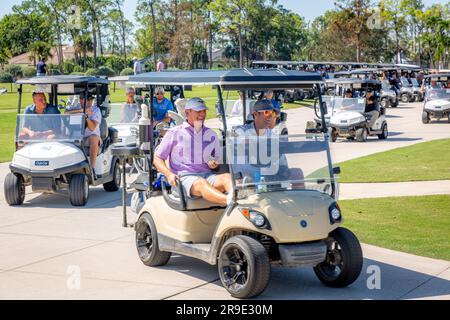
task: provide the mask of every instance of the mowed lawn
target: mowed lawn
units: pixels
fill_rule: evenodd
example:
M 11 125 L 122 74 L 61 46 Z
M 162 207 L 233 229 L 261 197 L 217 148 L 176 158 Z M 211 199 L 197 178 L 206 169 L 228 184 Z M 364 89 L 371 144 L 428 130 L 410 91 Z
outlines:
M 450 139 L 444 139 L 416 144 L 412 146 L 404 147 L 344 162 L 339 164 L 342 173 L 340 178 L 340 182 L 347 183 L 397 182 L 416 181 L 446 180 L 450 179 Z
M 344 226 L 352 230 L 358 237 L 361 242 L 417 255 L 446 260 L 450 260 L 450 195 L 432 196 L 368 199 L 339 201 L 344 217 Z
M 9 92 L 0 96 L 0 162 L 6 162 L 11 161 L 15 148 L 15 131 L 18 102 L 17 86 L 13 84 L 12 93 L 10 84 L 0 84 L 0 88 L 6 88 Z M 211 86 L 202 86 L 200 87 L 193 87 L 193 91 L 185 91 L 185 98 L 199 97 L 204 99 L 209 108 L 208 119 L 216 117 L 215 108 L 215 104 L 218 100 L 217 95 L 217 90 L 211 88 Z M 125 89 L 117 87 L 114 92 L 112 84 L 110 87 L 110 97 L 112 103 L 119 103 L 125 101 Z M 34 87 L 25 85 L 23 88 L 24 92 L 22 96 L 22 110 L 26 106 L 32 103 L 31 93 Z M 315 103 L 311 100 L 305 100 L 305 101 L 293 103 L 287 103 L 283 105 L 284 110 L 312 105 Z M 225 91 L 223 94 L 223 100 L 234 100 L 238 99 L 238 91 Z M 166 93 L 166 97 L 169 97 L 169 93 Z

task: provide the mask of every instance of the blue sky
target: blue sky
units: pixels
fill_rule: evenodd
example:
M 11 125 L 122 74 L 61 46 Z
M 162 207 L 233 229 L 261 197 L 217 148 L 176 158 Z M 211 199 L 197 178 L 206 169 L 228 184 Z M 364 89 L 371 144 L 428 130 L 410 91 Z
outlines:
M 334 7 L 334 0 L 313 0 L 315 1 L 307 0 L 278 0 L 279 4 L 281 4 L 286 8 L 292 10 L 307 19 L 305 20 L 312 20 L 317 17 L 321 15 L 326 11 Z M 10 13 L 13 5 L 20 4 L 23 0 L 3 0 L 2 3 L 3 3 L 0 7 L 0 18 L 4 15 Z M 134 22 L 134 14 L 137 2 L 137 0 L 125 0 L 125 12 L 128 19 Z M 424 0 L 425 5 L 429 5 L 435 3 L 441 3 L 443 4 L 448 2 L 448 0 Z

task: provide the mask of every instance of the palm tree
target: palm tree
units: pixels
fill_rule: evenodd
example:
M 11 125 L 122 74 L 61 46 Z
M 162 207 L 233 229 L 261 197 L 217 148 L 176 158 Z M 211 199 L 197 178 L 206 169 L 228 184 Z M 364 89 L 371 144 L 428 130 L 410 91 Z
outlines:
M 83 53 L 83 70 L 86 71 L 87 52 L 92 52 L 94 48 L 94 45 L 92 39 L 89 34 L 84 34 L 77 36 L 74 43 L 75 51 L 79 54 Z
M 37 41 L 33 43 L 32 43 L 29 48 L 30 55 L 29 56 L 30 61 L 33 61 L 35 68 L 36 64 L 37 58 L 45 58 L 52 57 L 51 50 L 51 46 L 45 42 L 43 41 Z

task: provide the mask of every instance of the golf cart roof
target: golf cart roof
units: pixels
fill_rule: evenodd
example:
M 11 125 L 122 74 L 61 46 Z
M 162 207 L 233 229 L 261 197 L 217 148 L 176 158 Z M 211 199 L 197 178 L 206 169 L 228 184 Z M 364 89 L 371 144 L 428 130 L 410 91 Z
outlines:
M 427 75 L 423 78 L 446 78 L 444 77 L 450 78 L 450 73 L 442 73 L 438 74 L 433 74 Z
M 262 70 L 256 69 L 238 69 L 222 71 L 196 70 L 188 71 L 175 71 L 153 72 L 130 76 L 129 84 L 148 85 L 166 85 L 170 86 L 177 85 L 217 85 L 228 90 L 251 89 L 257 89 L 268 88 L 275 89 L 288 88 L 311 87 L 315 84 L 319 84 L 323 83 L 323 77 L 318 73 L 311 73 L 292 70 L 280 69 L 266 69 Z
M 35 77 L 27 79 L 22 79 L 17 81 L 17 84 L 42 85 L 67 84 L 109 84 L 110 82 L 108 79 L 101 77 L 84 76 L 66 75 L 59 75 L 57 76 L 47 76 Z
M 347 78 L 339 78 L 335 79 L 329 79 L 329 82 L 331 82 L 335 84 L 362 84 L 377 85 L 381 85 L 381 81 L 377 80 L 367 79 Z

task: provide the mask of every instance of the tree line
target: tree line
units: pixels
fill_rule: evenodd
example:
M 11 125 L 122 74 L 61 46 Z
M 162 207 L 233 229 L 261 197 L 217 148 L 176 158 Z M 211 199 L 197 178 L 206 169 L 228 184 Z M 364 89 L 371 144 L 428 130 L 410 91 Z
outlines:
M 98 68 L 106 63 L 117 72 L 131 66 L 131 57 L 147 58 L 150 70 L 160 57 L 172 67 L 185 69 L 218 67 L 212 63 L 214 49 L 223 48 L 225 59 L 221 67 L 249 66 L 253 60 L 279 60 L 401 62 L 405 60 L 429 67 L 448 67 L 450 56 L 450 3 L 425 6 L 422 0 L 335 0 L 335 7 L 309 23 L 298 14 L 287 9 L 274 0 L 138 0 L 133 21 L 126 20 L 124 12 L 124 0 L 25 0 L 0 20 L 0 64 L 5 64 L 9 58 L 29 51 L 31 61 L 50 55 L 51 48 L 55 48 L 60 71 L 84 71 L 88 68 Z M 63 43 L 72 43 L 75 49 L 75 61 L 66 62 L 62 53 Z M 71 63 L 76 67 L 66 68 Z

